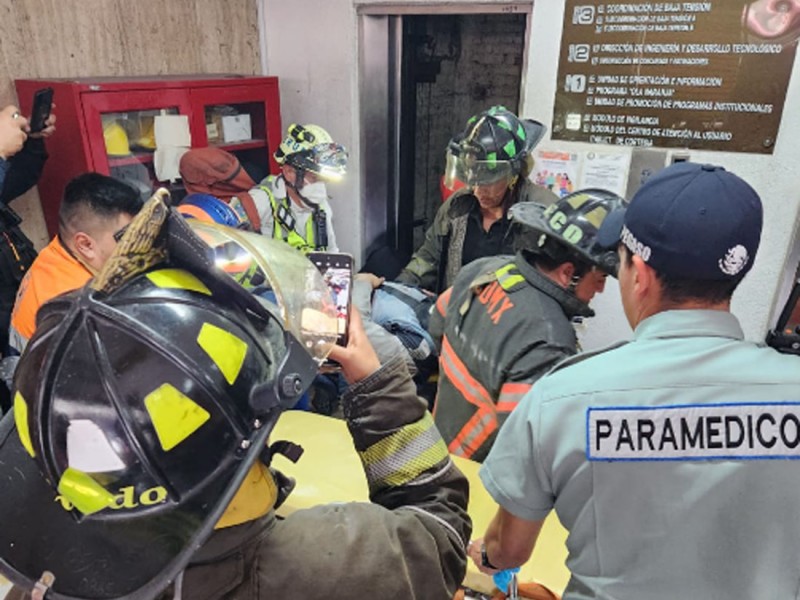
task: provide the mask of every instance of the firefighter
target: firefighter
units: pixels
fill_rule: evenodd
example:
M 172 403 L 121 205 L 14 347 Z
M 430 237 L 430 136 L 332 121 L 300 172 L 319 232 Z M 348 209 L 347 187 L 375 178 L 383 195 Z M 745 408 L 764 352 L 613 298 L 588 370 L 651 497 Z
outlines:
M 603 291 L 606 277 L 616 273 L 616 253 L 597 248 L 594 244 L 598 229 L 606 215 L 622 204 L 622 199 L 610 192 L 599 189 L 586 189 L 569 195 L 547 208 L 532 202 L 517 203 L 509 213 L 518 250 L 516 256 L 490 257 L 473 262 L 462 270 L 452 287 L 438 297 L 430 322 L 430 330 L 440 345 L 440 373 L 434 416 L 451 453 L 481 462 L 490 449 L 499 428 L 532 384 L 561 359 L 576 353 L 577 341 L 572 318 L 594 316 L 589 303 L 595 294 Z
M 354 315 L 348 347 L 331 350 L 352 386 L 342 401 L 353 442 L 363 462 L 372 502 L 320 506 L 277 521 L 273 511 L 291 486 L 267 464 L 276 451 L 297 459 L 297 448 L 286 442 L 265 443 L 282 409 L 292 406 L 316 374 L 318 362 L 312 360 L 325 324 L 336 323 L 305 308 L 294 313 L 273 310 L 214 267 L 208 248 L 161 198 L 154 197 L 134 219 L 101 273 L 83 289 L 56 298 L 41 309 L 37 330 L 19 364 L 14 389 L 14 416 L 0 421 L 0 515 L 0 571 L 18 587 L 14 593 L 54 599 L 160 598 L 170 583 L 169 598 L 355 598 L 368 589 L 378 598 L 451 599 L 466 571 L 465 547 L 471 528 L 467 512 L 467 481 L 455 468 L 423 402 L 417 398 L 402 359 L 380 364 Z M 303 260 L 308 272 L 284 274 L 303 281 L 320 280 L 312 299 L 325 289 L 313 264 Z M 281 243 L 279 247 L 296 260 L 299 255 Z
M 303 252 L 320 251 L 338 252 L 338 248 L 332 221 L 332 210 L 328 200 L 327 182 L 339 181 L 345 175 L 348 155 L 344 147 L 334 142 L 329 133 L 320 126 L 311 124 L 303 125 L 291 124 L 274 157 L 281 166 L 281 175 L 269 176 L 250 192 L 259 208 L 261 215 L 261 232 L 276 239 L 281 239 Z
M 511 206 L 520 201 L 533 201 L 551 205 L 558 197 L 548 190 L 536 186 L 528 179 L 533 163 L 532 151 L 546 132 L 546 127 L 537 121 L 519 118 L 502 106 L 495 106 L 470 118 L 463 130 L 448 143 L 445 182 L 451 189 L 457 180 L 466 185 L 451 196 L 439 209 L 423 243 L 397 278 L 399 282 L 420 287 L 438 294 L 451 285 L 462 266 L 478 258 L 512 253 L 513 239 L 508 233 L 508 220 L 504 218 Z

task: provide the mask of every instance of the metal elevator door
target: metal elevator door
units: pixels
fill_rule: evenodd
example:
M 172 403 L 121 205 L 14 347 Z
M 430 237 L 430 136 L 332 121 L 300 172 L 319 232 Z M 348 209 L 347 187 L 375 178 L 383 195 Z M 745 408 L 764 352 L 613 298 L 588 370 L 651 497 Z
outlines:
M 516 112 L 520 105 L 531 4 L 508 5 L 428 7 L 427 14 L 420 14 L 424 6 L 380 8 L 381 13 L 391 9 L 397 14 L 370 14 L 368 6 L 359 13 L 359 56 L 362 188 L 364 206 L 366 253 L 387 248 L 403 265 L 422 241 L 442 200 L 440 181 L 444 168 L 446 147 L 450 137 L 462 130 L 469 116 L 499 103 Z

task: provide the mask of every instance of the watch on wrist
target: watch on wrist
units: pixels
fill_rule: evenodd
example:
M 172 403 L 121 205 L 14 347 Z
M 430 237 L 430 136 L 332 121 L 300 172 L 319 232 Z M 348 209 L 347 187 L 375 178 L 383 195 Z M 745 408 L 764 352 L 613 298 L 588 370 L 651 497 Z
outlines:
M 481 554 L 481 564 L 483 567 L 495 570 L 500 570 L 490 562 L 487 554 L 486 549 L 485 543 L 482 542 L 480 550 Z

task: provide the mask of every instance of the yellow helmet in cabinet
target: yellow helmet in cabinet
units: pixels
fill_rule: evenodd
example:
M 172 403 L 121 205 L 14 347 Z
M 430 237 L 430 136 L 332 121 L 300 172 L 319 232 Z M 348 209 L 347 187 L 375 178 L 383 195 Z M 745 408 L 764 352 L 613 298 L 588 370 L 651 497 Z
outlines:
M 107 156 L 127 156 L 131 154 L 127 133 L 123 127 L 116 121 L 105 124 L 103 132 Z

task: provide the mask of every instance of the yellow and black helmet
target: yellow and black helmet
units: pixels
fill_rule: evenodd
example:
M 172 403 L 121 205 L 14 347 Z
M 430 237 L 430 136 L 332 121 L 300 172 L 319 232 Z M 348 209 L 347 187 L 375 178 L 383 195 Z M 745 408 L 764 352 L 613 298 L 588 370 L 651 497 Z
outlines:
M 553 204 L 546 207 L 534 202 L 520 202 L 511 207 L 508 217 L 519 231 L 515 236 L 515 250 L 528 250 L 535 254 L 544 255 L 557 262 L 577 261 L 590 267 L 595 267 L 616 278 L 618 267 L 618 257 L 615 249 L 603 249 L 597 242 L 598 231 L 605 218 L 612 212 L 624 206 L 624 200 L 615 193 L 599 188 L 586 188 L 569 194 Z
M 302 172 L 310 172 L 326 181 L 338 181 L 346 174 L 348 154 L 344 146 L 335 142 L 327 131 L 318 125 L 310 124 L 303 125 L 297 124 L 292 124 L 288 127 L 286 136 L 273 156 L 280 165 L 287 164 Z
M 264 450 L 267 438 L 281 411 L 295 402 L 316 374 L 317 363 L 284 327 L 278 313 L 240 288 L 216 269 L 191 271 L 166 261 L 129 279 L 110 291 L 90 285 L 45 304 L 38 314 L 37 329 L 19 363 L 15 376 L 14 411 L 0 422 L 0 515 L 0 572 L 27 591 L 48 571 L 56 579 L 48 584 L 47 599 L 154 598 L 182 570 L 194 551 L 204 542 Z M 182 245 L 194 243 L 180 220 Z

